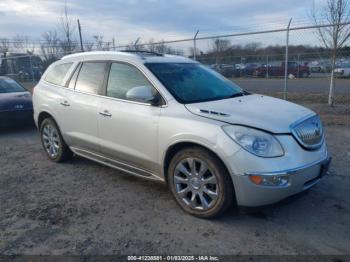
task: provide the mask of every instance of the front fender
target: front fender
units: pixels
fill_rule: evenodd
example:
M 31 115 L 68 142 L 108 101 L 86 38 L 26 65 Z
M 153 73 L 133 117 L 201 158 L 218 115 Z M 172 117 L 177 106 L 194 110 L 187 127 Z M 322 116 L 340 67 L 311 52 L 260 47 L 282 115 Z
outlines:
M 178 144 L 187 143 L 199 146 L 205 148 L 213 153 L 223 162 L 227 169 L 231 173 L 235 172 L 232 167 L 232 163 L 228 163 L 228 159 L 239 151 L 240 147 L 231 140 L 222 130 L 220 126 L 215 126 L 209 127 L 203 130 L 198 133 L 183 132 L 175 134 L 171 136 L 167 143 L 160 149 L 160 159 L 161 173 L 164 178 L 166 174 L 164 173 L 166 161 L 166 157 L 169 150 Z

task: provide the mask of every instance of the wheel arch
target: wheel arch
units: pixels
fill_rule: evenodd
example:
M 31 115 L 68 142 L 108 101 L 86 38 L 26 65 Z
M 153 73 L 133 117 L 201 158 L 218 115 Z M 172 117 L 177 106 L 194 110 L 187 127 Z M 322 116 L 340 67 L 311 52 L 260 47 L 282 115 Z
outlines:
M 39 113 L 37 123 L 38 123 L 38 127 L 40 130 L 41 123 L 42 123 L 44 119 L 48 118 L 52 118 L 55 122 L 57 125 L 57 122 L 54 117 L 53 115 L 46 111 L 43 111 Z
M 230 170 L 226 164 L 222 159 L 219 154 L 211 149 L 207 146 L 193 141 L 180 141 L 173 144 L 168 147 L 164 156 L 163 161 L 162 170 L 164 177 L 165 182 L 168 183 L 168 170 L 171 159 L 175 156 L 176 153 L 186 148 L 193 147 L 198 147 L 206 150 L 215 156 L 222 164 L 226 171 L 229 175 L 233 187 L 234 189 L 234 185 L 233 181 L 231 177 Z
M 38 128 L 40 131 L 41 123 L 47 118 L 51 118 L 55 123 L 56 124 L 59 131 L 63 138 L 63 135 L 60 127 L 53 114 L 52 114 L 47 111 L 43 111 L 39 113 L 38 118 Z

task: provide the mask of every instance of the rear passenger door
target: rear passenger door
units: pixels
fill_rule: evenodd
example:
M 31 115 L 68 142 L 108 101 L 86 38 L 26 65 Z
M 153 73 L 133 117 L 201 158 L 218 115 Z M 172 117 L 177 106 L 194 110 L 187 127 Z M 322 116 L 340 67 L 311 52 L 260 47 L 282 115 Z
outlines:
M 135 87 L 148 87 L 155 96 L 158 92 L 150 83 L 142 72 L 131 64 L 115 62 L 111 63 L 109 75 L 106 84 L 105 96 L 101 98 L 99 121 L 99 133 L 101 144 L 101 151 L 105 156 L 126 164 L 122 167 L 129 169 L 136 166 L 152 173 L 157 171 L 158 145 L 158 125 L 160 113 L 160 106 L 152 106 L 148 101 L 134 101 L 127 98 L 126 93 L 131 89 Z M 143 173 L 137 171 L 138 175 Z M 147 175 L 147 172 L 142 174 Z
M 92 61 L 88 61 L 81 64 L 71 78 L 67 91 L 67 105 L 69 112 L 65 116 L 66 127 L 65 134 L 66 142 L 77 150 L 86 150 L 90 152 L 99 152 L 100 148 L 98 134 L 98 114 L 100 106 L 100 101 L 99 96 L 101 92 L 105 79 L 107 64 L 106 62 Z
M 50 106 L 50 111 L 53 115 L 63 135 L 64 135 L 65 124 L 65 116 L 68 112 L 67 107 L 63 105 L 67 99 L 66 96 L 66 87 L 67 81 L 72 70 L 73 62 L 69 62 L 65 63 L 61 63 L 56 65 L 52 65 L 48 70 L 46 74 L 44 79 L 43 84 L 45 88 L 41 88 L 44 94 L 46 102 L 45 104 Z M 43 110 L 47 110 L 45 107 Z

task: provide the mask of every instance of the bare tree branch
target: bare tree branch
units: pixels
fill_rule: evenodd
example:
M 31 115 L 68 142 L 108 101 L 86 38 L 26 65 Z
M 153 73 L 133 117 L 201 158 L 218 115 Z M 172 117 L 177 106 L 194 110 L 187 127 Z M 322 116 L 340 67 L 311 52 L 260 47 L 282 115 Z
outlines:
M 61 47 L 61 42 L 56 31 L 55 30 L 53 31 L 49 31 L 44 33 L 42 37 L 43 37 L 43 41 L 40 46 L 40 50 L 43 57 L 44 66 L 46 67 L 47 66 L 58 59 L 62 56 Z
M 322 25 L 321 20 L 325 18 L 329 24 L 335 25 L 331 27 L 318 27 L 317 32 L 318 36 L 326 48 L 331 50 L 332 56 L 331 77 L 329 93 L 328 104 L 333 106 L 334 80 L 334 71 L 337 59 L 338 51 L 345 46 L 348 41 L 350 37 L 350 25 L 344 25 L 343 23 L 349 22 L 350 14 L 349 4 L 349 0 L 327 0 L 327 3 L 325 7 L 320 7 L 316 8 L 314 3 L 311 13 L 312 18 L 316 26 Z
M 59 20 L 59 28 L 63 36 L 62 40 L 61 41 L 61 46 L 63 50 L 64 53 L 67 54 L 72 53 L 76 48 L 76 41 L 74 41 L 76 29 L 75 19 L 74 18 L 70 16 L 68 8 L 66 1 L 65 3 L 62 14 Z

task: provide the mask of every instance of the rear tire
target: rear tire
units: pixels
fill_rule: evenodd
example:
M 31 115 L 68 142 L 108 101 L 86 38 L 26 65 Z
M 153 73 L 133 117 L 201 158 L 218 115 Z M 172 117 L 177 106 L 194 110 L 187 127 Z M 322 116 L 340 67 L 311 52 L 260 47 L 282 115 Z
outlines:
M 65 142 L 55 121 L 51 118 L 47 118 L 42 121 L 40 128 L 40 134 L 42 145 L 49 159 L 55 162 L 62 162 L 71 158 L 73 154 L 72 153 L 68 146 Z
M 197 217 L 204 218 L 212 218 L 220 216 L 226 211 L 233 206 L 235 197 L 233 185 L 231 178 L 225 167 L 219 159 L 214 154 L 207 150 L 199 147 L 190 147 L 177 152 L 171 161 L 168 170 L 167 178 L 170 189 L 176 201 L 181 208 L 188 213 Z

